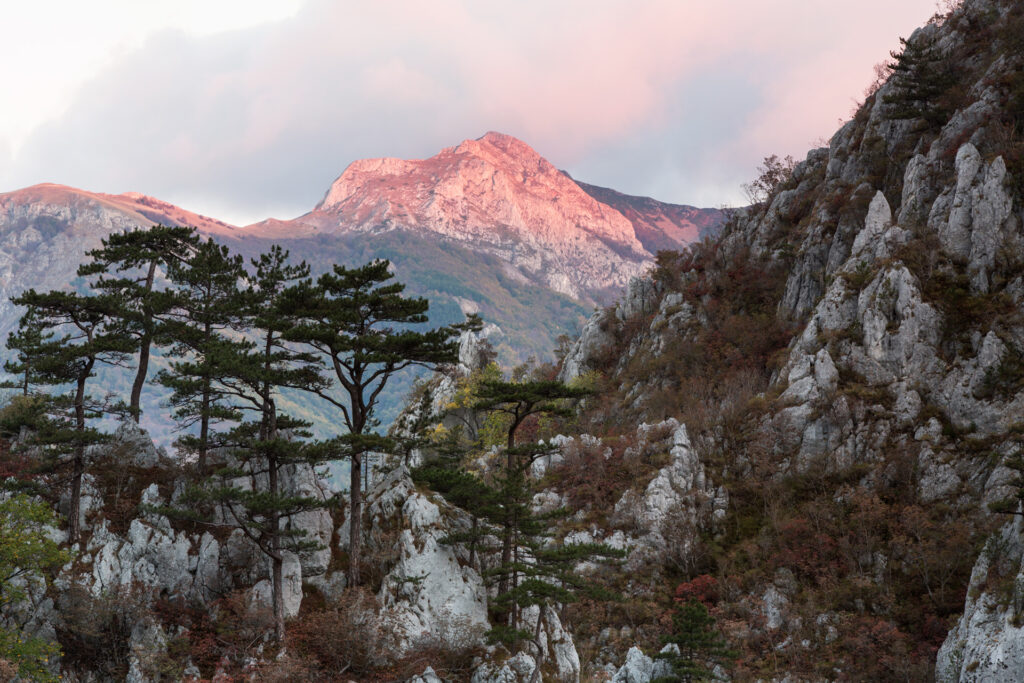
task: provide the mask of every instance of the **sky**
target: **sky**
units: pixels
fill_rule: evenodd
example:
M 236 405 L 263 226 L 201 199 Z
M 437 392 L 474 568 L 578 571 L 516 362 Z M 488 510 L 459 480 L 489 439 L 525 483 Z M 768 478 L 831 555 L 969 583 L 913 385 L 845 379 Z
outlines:
M 873 67 L 937 10 L 936 0 L 581 0 L 494 2 L 471 0 L 216 0 L 179 0 L 157 3 L 134 0 L 38 0 L 4 3 L 0 49 L 0 192 L 49 181 L 99 192 L 141 192 L 241 226 L 267 217 L 292 218 L 311 209 L 350 162 L 369 157 L 423 158 L 491 130 L 515 135 L 579 180 L 670 202 L 712 207 L 744 204 L 741 185 L 756 176 L 758 163 L 768 154 L 802 156 L 825 142 L 849 115 L 874 77 Z

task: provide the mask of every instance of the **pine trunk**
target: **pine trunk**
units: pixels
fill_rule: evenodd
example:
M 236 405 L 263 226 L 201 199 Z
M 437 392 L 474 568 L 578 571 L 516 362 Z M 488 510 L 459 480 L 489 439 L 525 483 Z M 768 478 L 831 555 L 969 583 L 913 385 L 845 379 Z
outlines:
M 513 522 L 511 512 L 511 501 L 506 499 L 506 510 L 503 522 L 501 565 L 507 568 L 512 558 L 512 530 Z M 506 476 L 511 476 L 515 464 L 513 451 L 515 440 L 515 430 L 518 424 L 514 422 L 508 433 L 507 440 L 507 453 Z M 499 579 L 498 590 L 498 596 L 507 593 L 509 589 L 508 573 L 503 573 Z
M 208 449 L 211 395 L 212 393 L 208 358 L 203 383 L 201 403 L 200 432 L 200 439 L 198 457 L 198 466 L 200 477 L 205 474 L 206 461 Z M 211 323 L 207 322 L 204 329 L 206 346 L 209 347 L 213 335 Z
M 275 552 L 275 556 L 272 559 L 272 576 L 273 606 L 275 633 L 275 639 L 279 644 L 284 642 L 285 632 L 285 622 L 283 592 L 283 557 L 279 552 Z
M 284 618 L 283 583 L 283 557 L 280 550 L 280 539 L 279 516 L 276 512 L 271 512 L 269 520 L 270 536 L 269 540 L 272 560 L 272 579 L 273 605 L 275 629 L 275 637 L 278 643 L 282 643 L 285 635 Z M 279 481 L 278 464 L 275 458 L 270 458 L 268 464 L 268 484 L 270 496 L 274 499 L 279 495 Z
M 141 401 L 141 393 L 145 383 L 148 372 L 148 365 L 150 357 L 151 335 L 147 333 L 141 338 L 137 373 L 132 388 L 130 400 L 130 413 L 132 418 L 137 425 L 140 421 L 141 413 L 140 405 Z
M 133 383 L 130 400 L 130 414 L 137 425 L 140 421 L 141 412 L 140 408 L 141 398 L 141 393 L 147 377 L 152 339 L 152 313 L 148 304 L 144 304 L 145 331 L 140 340 L 140 348 L 137 374 Z M 147 275 L 145 290 L 147 301 L 152 290 L 157 262 L 151 261 Z
M 69 543 L 73 544 L 78 542 L 80 535 L 80 508 L 82 480 L 84 474 L 85 436 L 85 409 L 84 405 L 86 380 L 91 372 L 93 362 L 91 359 L 87 364 L 85 372 L 79 375 L 76 391 L 74 408 L 75 412 L 75 427 L 78 441 L 75 446 L 68 517 L 69 517 Z
M 362 454 L 353 454 L 350 475 L 350 516 L 349 558 L 348 583 L 351 587 L 360 585 L 361 526 L 361 511 L 362 501 L 361 476 Z

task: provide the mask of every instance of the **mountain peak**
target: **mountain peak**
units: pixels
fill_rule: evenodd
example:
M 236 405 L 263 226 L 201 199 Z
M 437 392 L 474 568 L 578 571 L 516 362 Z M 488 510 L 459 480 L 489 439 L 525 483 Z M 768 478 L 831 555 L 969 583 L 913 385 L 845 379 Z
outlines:
M 548 163 L 544 158 L 529 145 L 516 137 L 495 131 L 489 131 L 482 136 L 473 140 L 466 140 L 454 148 L 454 152 L 458 152 L 493 155 L 495 150 L 502 155 L 520 162 L 534 164 L 538 162 Z
M 407 160 L 388 158 L 362 160 L 351 163 L 333 184 L 315 210 L 299 220 L 326 232 L 376 232 L 400 229 L 434 233 L 446 239 L 470 243 L 494 253 L 535 274 L 559 292 L 578 298 L 592 291 L 621 288 L 649 262 L 651 255 L 637 238 L 633 225 L 622 213 L 594 199 L 526 143 L 503 133 L 489 132 L 479 138 L 466 140 L 427 159 Z

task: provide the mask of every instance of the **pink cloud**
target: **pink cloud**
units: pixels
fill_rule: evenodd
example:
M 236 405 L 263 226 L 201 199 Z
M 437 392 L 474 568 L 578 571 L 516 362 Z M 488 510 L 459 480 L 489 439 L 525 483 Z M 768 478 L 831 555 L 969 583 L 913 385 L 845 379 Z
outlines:
M 164 33 L 84 87 L 63 118 L 40 130 L 1 180 L 11 186 L 49 179 L 96 189 L 137 189 L 172 200 L 182 198 L 250 213 L 225 217 L 240 222 L 274 206 L 298 213 L 307 208 L 347 163 L 361 156 L 425 156 L 492 128 L 520 136 L 558 165 L 569 168 L 601 158 L 599 180 L 639 192 L 674 178 L 667 200 L 686 200 L 687 185 L 740 186 L 767 152 L 801 154 L 816 137 L 829 136 L 871 79 L 871 66 L 932 13 L 934 0 L 739 1 L 667 0 L 627 3 L 605 0 L 499 3 L 406 0 L 366 3 L 313 0 L 295 16 L 276 24 L 207 38 Z M 703 99 L 688 109 L 679 105 L 695 96 Z

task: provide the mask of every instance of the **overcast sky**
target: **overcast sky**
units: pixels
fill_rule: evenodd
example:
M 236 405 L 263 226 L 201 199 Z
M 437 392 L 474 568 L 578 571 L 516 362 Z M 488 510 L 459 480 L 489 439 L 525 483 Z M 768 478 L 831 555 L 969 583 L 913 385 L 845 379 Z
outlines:
M 666 201 L 708 206 L 742 203 L 740 184 L 750 179 L 767 153 L 802 155 L 833 133 L 873 78 L 873 66 L 936 11 L 936 0 L 581 0 L 494 2 L 443 0 L 179 0 L 157 3 L 134 0 L 38 0 L 5 4 L 0 33 L 0 192 L 43 182 L 56 182 L 102 192 L 139 191 L 240 225 L 270 216 L 289 219 L 310 209 L 350 161 L 366 157 L 423 158 L 492 129 L 514 135 L 580 180 Z

